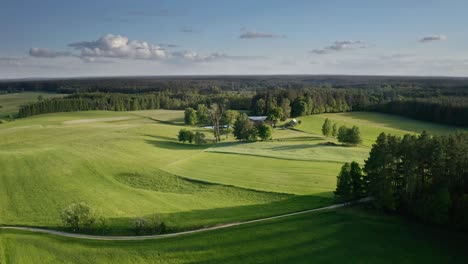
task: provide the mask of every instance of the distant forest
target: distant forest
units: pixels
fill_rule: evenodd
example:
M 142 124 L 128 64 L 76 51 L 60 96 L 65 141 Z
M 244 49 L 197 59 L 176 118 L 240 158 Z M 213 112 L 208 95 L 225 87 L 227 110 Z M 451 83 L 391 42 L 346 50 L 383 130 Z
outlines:
M 295 75 L 291 76 L 202 76 L 98 78 L 0 81 L 0 92 L 42 91 L 72 94 L 64 98 L 48 99 L 21 107 L 18 117 L 23 117 L 44 113 L 68 111 L 97 110 L 110 110 L 117 111 L 151 109 L 183 109 L 222 100 L 228 109 L 249 110 L 258 115 L 267 115 L 272 108 L 281 107 L 286 115 L 294 117 L 304 115 L 331 112 L 358 111 L 376 111 L 399 115 L 421 120 L 468 127 L 468 78 L 415 77 L 353 76 L 330 76 Z

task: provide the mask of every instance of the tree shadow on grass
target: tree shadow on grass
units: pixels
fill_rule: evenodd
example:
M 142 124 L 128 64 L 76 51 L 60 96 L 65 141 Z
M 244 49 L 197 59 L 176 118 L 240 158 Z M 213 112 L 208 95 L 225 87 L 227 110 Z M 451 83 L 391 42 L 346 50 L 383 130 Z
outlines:
M 267 203 L 241 206 L 235 206 L 219 208 L 194 210 L 186 211 L 182 212 L 161 214 L 155 210 L 154 214 L 131 217 L 107 218 L 107 228 L 104 233 L 97 223 L 89 228 L 82 228 L 78 233 L 88 234 L 113 236 L 122 235 L 135 235 L 133 223 L 134 219 L 139 218 L 147 219 L 149 221 L 157 214 L 167 226 L 166 233 L 171 233 L 197 229 L 207 227 L 258 219 L 268 217 L 332 205 L 335 200 L 331 196 L 331 191 L 314 195 L 305 195 L 301 196 L 288 194 L 278 194 L 287 198 Z M 34 226 L 39 228 L 67 231 L 71 231 L 63 226 Z M 144 232 L 140 232 L 139 235 L 145 235 L 154 234 L 151 230 Z M 186 204 L 190 204 L 192 202 L 189 197 Z
M 296 136 L 298 137 L 282 138 L 274 139 L 277 141 L 312 141 L 322 141 L 326 139 L 324 137 L 316 136 Z
M 284 214 L 326 206 L 333 204 L 335 200 L 331 196 L 331 192 L 327 192 L 314 195 L 306 195 L 302 196 L 282 194 L 287 198 L 281 200 L 268 203 L 251 205 L 228 207 L 209 209 L 192 210 L 183 212 L 164 214 L 160 214 L 155 210 L 155 214 L 140 216 L 141 218 L 150 219 L 156 214 L 164 221 L 167 226 L 167 233 L 179 232 L 213 226 L 244 221 L 252 220 Z M 114 218 L 109 220 L 113 228 L 109 231 L 108 235 L 135 235 L 131 225 L 133 218 Z M 188 199 L 186 203 L 192 203 Z M 151 234 L 150 231 L 144 234 Z M 92 233 L 92 230 L 87 231 Z
M 151 140 L 145 140 L 145 142 L 159 148 L 167 149 L 172 150 L 202 150 L 210 147 L 211 146 L 207 144 L 205 145 L 198 145 L 186 143 L 182 143 L 173 141 L 169 141 Z

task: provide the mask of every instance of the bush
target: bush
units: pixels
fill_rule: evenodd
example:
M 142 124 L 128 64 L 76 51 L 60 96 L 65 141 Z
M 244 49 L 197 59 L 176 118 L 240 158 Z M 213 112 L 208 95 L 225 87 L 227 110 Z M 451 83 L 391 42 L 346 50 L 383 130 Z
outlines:
M 78 231 L 81 227 L 88 227 L 95 222 L 95 217 L 94 210 L 85 203 L 81 202 L 82 203 L 74 203 L 70 205 L 61 212 L 61 217 L 62 221 L 65 226 L 70 228 L 74 231 Z
M 194 135 L 195 136 L 193 132 L 185 129 L 182 129 L 179 131 L 178 138 L 179 141 L 184 143 L 188 141 L 190 143 L 192 143 L 194 139 Z
M 199 145 L 206 144 L 207 140 L 206 142 L 205 136 L 206 137 L 204 133 L 198 132 L 197 131 L 194 135 L 194 140 L 195 144 Z
M 263 141 L 268 140 L 272 138 L 272 131 L 271 127 L 265 124 L 262 124 L 257 127 L 257 133 L 259 138 Z
M 148 226 L 148 223 L 146 219 L 142 218 L 137 218 L 133 219 L 133 229 L 136 235 L 142 234 L 145 233 Z

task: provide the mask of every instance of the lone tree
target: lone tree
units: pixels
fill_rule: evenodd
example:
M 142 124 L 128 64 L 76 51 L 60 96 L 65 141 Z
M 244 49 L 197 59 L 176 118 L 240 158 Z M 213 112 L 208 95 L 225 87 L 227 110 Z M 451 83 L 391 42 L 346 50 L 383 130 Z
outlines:
M 331 121 L 327 118 L 326 118 L 322 126 L 322 134 L 325 136 L 330 136 L 332 132 L 332 125 Z
M 184 116 L 184 120 L 186 125 L 195 125 L 197 122 L 197 113 L 195 109 L 191 108 L 186 108 L 185 111 Z
M 257 137 L 257 133 L 255 125 L 249 120 L 247 115 L 244 113 L 239 116 L 234 124 L 233 131 L 234 136 L 237 140 L 246 141 L 256 141 Z
M 194 139 L 194 133 L 191 131 L 185 129 L 181 129 L 179 132 L 178 136 L 178 140 L 183 143 L 187 142 L 192 143 Z
M 73 203 L 66 208 L 61 212 L 61 217 L 62 221 L 65 226 L 70 228 L 74 231 L 78 231 L 81 227 L 88 227 L 95 222 L 95 214 L 93 209 L 83 202 L 78 203 Z
M 349 128 L 345 126 L 341 126 L 338 131 L 338 135 L 337 137 L 339 142 L 347 144 L 356 145 L 361 143 L 362 141 L 359 128 L 356 126 L 351 127 L 353 128 Z
M 260 124 L 257 128 L 257 133 L 259 138 L 263 141 L 264 141 L 268 140 L 272 138 L 272 128 L 268 125 L 264 124 Z
M 213 130 L 216 143 L 221 141 L 220 124 L 224 111 L 224 107 L 223 103 L 219 102 L 215 102 L 217 103 L 212 103 L 209 110 L 211 121 L 213 126 Z

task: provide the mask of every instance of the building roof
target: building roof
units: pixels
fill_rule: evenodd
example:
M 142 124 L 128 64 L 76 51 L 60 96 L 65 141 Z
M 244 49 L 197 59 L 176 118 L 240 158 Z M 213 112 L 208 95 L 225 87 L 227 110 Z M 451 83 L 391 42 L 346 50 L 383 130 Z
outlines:
M 267 116 L 248 116 L 249 119 L 253 121 L 265 121 L 267 118 Z

